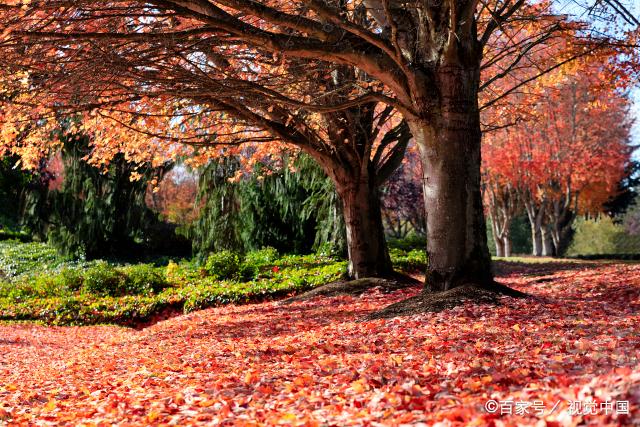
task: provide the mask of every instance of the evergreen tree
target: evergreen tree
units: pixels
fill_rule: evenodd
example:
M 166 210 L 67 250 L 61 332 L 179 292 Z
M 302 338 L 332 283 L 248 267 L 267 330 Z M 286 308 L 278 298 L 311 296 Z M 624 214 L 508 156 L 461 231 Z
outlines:
M 187 227 L 186 234 L 192 241 L 193 253 L 203 260 L 211 252 L 216 252 L 224 250 L 243 251 L 243 246 L 240 235 L 242 224 L 240 217 L 239 199 L 237 193 L 237 183 L 229 183 L 228 179 L 235 174 L 239 166 L 237 160 L 230 158 L 225 158 L 218 161 L 212 161 L 201 170 L 196 201 L 196 206 L 200 206 L 200 215 L 191 225 Z
M 41 192 L 47 188 L 51 175 L 42 167 L 36 171 L 27 171 L 20 168 L 18 164 L 19 159 L 15 156 L 5 156 L 0 159 L 0 228 L 4 228 L 16 231 L 19 227 L 26 194 L 30 192 Z
M 194 253 L 204 258 L 208 253 L 227 249 L 242 252 L 272 246 L 282 253 L 305 253 L 321 249 L 341 254 L 345 252 L 344 226 L 337 196 L 331 182 L 312 159 L 303 155 L 292 161 L 293 168 L 285 167 L 280 168 L 264 164 L 257 165 L 253 173 L 235 182 L 229 182 L 229 178 L 235 175 L 239 167 L 237 160 L 227 158 L 219 161 L 213 161 L 203 169 L 199 184 L 199 193 L 196 203 L 201 205 L 200 217 L 190 226 L 189 235 L 192 239 Z M 285 158 L 284 164 L 288 164 L 289 159 Z
M 64 177 L 60 189 L 44 192 L 30 192 L 26 204 L 25 221 L 42 239 L 46 239 L 62 253 L 71 257 L 84 256 L 89 259 L 105 257 L 137 258 L 147 246 L 151 229 L 158 224 L 157 216 L 146 206 L 145 197 L 149 181 L 163 173 L 165 168 L 153 168 L 149 165 L 136 165 L 128 162 L 121 153 L 116 155 L 104 171 L 84 161 L 90 150 L 89 137 L 81 135 L 62 134 L 63 146 L 61 153 L 64 169 Z M 131 179 L 134 173 L 141 175 L 139 179 Z

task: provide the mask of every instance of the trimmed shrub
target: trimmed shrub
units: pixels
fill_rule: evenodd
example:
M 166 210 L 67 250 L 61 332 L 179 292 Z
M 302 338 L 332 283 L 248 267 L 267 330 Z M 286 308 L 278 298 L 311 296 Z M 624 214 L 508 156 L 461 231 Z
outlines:
M 85 271 L 84 275 L 83 288 L 82 286 L 84 292 L 100 295 L 106 295 L 113 296 L 122 295 L 124 292 L 126 276 L 109 264 L 103 261 L 99 261 Z
M 604 216 L 597 220 L 590 220 L 578 219 L 574 225 L 575 233 L 572 243 L 566 253 L 570 256 L 596 255 L 635 254 L 640 253 L 640 236 L 634 236 L 629 234 L 622 225 L 615 223 L 609 216 Z
M 205 269 L 207 274 L 219 280 L 223 280 L 236 278 L 240 270 L 240 258 L 236 253 L 229 251 L 221 251 L 210 254 L 205 263 Z
M 63 267 L 58 273 L 58 275 L 52 278 L 57 281 L 68 290 L 73 292 L 78 291 L 82 288 L 84 281 L 84 273 L 81 269 L 75 268 Z
M 126 277 L 123 291 L 128 294 L 142 294 L 146 295 L 152 293 L 156 293 L 161 291 L 168 286 L 167 280 L 166 279 L 159 269 L 147 264 L 140 264 L 123 267 L 120 270 Z
M 272 247 L 265 247 L 256 251 L 252 251 L 246 254 L 244 261 L 245 265 L 246 264 L 254 265 L 260 267 L 272 264 L 279 259 L 280 255 L 276 249 Z

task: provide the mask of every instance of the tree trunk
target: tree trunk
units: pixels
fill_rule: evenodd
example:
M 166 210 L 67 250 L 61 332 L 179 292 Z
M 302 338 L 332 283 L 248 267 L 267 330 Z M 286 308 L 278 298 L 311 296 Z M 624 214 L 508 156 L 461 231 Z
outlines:
M 542 227 L 542 222 L 544 217 L 546 206 L 545 201 L 538 207 L 528 191 L 524 196 L 524 205 L 530 224 L 532 243 L 532 255 L 537 256 L 541 256 L 543 252 Z
M 542 256 L 542 241 L 541 228 L 535 224 L 531 224 L 532 247 L 532 255 L 537 256 Z
M 555 256 L 553 240 L 551 231 L 548 225 L 541 226 L 542 253 L 542 256 Z
M 425 291 L 442 291 L 466 284 L 488 287 L 494 283 L 490 256 L 487 245 L 486 227 L 481 196 L 480 170 L 481 160 L 481 134 L 477 99 L 479 75 L 478 68 L 452 65 L 439 69 L 437 74 L 440 97 L 437 107 L 431 109 L 428 120 L 415 120 L 408 122 L 419 149 L 423 172 L 423 184 L 426 214 L 428 264 Z
M 489 220 L 491 224 L 492 236 L 495 245 L 496 251 L 496 257 L 504 257 L 504 247 L 503 242 L 501 238 L 501 233 L 496 219 L 497 215 L 495 213 L 495 209 L 491 209 L 491 213 L 489 217 Z
M 512 253 L 512 245 L 511 241 L 510 236 L 511 235 L 507 234 L 503 237 L 504 257 L 511 257 Z
M 505 251 L 504 242 L 501 238 L 497 237 L 494 236 L 494 241 L 496 248 L 496 256 L 499 257 L 504 257 L 505 255 Z
M 337 183 L 337 190 L 342 202 L 346 228 L 348 256 L 349 261 L 348 272 L 350 278 L 357 279 L 368 277 L 382 277 L 390 275 L 393 270 L 385 239 L 378 190 L 375 186 L 366 181 L 359 181 Z

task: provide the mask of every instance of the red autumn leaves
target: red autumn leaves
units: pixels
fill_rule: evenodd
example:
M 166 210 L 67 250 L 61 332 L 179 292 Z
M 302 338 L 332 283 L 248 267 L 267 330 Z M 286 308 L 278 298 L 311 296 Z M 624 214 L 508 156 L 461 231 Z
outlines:
M 638 415 L 640 376 L 637 359 L 640 354 L 640 265 L 575 263 L 512 265 L 501 281 L 536 296 L 525 300 L 503 299 L 500 307 L 465 305 L 442 313 L 360 323 L 363 315 L 420 290 L 414 289 L 386 295 L 373 290 L 362 297 L 325 298 L 284 306 L 272 303 L 211 309 L 163 322 L 141 331 L 110 327 L 60 328 L 10 324 L 1 326 L 0 419 L 10 424 L 40 422 L 62 423 L 205 424 L 220 422 L 237 425 L 371 425 L 396 425 L 418 423 L 445 425 L 535 425 L 575 425 L 582 420 L 590 425 L 626 425 Z M 489 401 L 544 402 L 545 414 L 505 415 L 488 413 L 484 406 Z M 603 402 L 629 401 L 629 414 L 600 412 L 594 415 L 569 415 L 570 401 Z

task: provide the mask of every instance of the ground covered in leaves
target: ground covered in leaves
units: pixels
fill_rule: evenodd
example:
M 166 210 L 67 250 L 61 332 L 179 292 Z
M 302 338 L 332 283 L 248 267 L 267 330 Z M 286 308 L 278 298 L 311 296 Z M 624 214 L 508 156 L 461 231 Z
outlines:
M 164 321 L 141 331 L 112 326 L 48 327 L 30 324 L 0 324 L 0 424 L 76 424 L 329 425 L 578 425 L 636 425 L 640 423 L 640 264 L 549 263 L 499 265 L 500 282 L 536 296 L 528 299 L 501 298 L 500 305 L 464 305 L 442 312 L 362 322 L 369 313 L 418 292 L 416 287 L 388 293 L 372 290 L 360 296 L 322 297 L 286 305 L 273 302 L 250 305 L 213 308 Z

